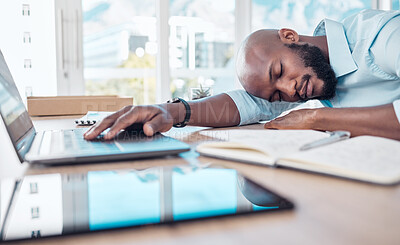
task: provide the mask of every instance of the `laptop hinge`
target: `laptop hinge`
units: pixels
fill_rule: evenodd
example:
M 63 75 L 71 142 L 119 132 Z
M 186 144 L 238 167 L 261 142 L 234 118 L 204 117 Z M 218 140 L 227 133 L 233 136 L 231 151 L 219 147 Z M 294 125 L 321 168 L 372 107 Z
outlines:
M 21 163 L 25 161 L 25 156 L 29 151 L 31 147 L 33 141 L 36 135 L 36 132 L 33 126 L 24 136 L 18 143 L 17 141 L 16 148 L 17 152 L 20 159 Z

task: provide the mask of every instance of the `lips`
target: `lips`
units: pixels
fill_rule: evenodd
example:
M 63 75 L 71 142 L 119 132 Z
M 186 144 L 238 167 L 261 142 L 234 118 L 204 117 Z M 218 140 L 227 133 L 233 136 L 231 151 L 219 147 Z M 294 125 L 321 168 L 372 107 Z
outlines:
M 303 100 L 305 100 L 311 97 L 312 97 L 313 93 L 313 86 L 309 79 L 308 79 L 304 81 L 300 90 L 298 93 Z
M 298 93 L 303 100 L 306 99 L 307 93 L 307 85 L 309 82 L 309 80 L 305 80 L 307 81 L 304 81 L 300 90 Z
M 306 94 L 307 98 L 311 98 L 313 95 L 313 87 L 311 82 L 310 81 L 310 80 L 307 81 L 307 85 Z

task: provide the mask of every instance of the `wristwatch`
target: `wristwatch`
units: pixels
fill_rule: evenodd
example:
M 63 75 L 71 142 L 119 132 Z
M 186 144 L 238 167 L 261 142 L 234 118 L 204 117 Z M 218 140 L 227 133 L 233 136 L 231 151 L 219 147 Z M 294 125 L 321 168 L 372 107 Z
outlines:
M 191 116 L 191 110 L 190 106 L 184 99 L 177 97 L 172 99 L 166 102 L 169 103 L 178 103 L 182 102 L 185 107 L 185 111 L 186 111 L 184 120 L 181 122 L 173 125 L 173 127 L 180 128 L 185 127 L 189 121 Z

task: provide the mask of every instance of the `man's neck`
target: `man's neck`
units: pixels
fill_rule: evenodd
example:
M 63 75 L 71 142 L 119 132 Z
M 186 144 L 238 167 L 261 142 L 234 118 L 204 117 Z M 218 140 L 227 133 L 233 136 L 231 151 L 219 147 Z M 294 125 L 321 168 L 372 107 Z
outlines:
M 326 59 L 329 61 L 329 54 L 327 40 L 326 36 L 305 36 L 301 35 L 298 37 L 300 37 L 299 41 L 302 42 L 306 42 L 316 46 L 321 49 Z

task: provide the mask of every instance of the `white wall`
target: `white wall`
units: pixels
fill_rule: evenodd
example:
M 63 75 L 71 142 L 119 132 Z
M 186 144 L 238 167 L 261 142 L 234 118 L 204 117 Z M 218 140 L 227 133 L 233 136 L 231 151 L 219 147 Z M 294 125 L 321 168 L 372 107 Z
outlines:
M 32 89 L 32 95 L 56 95 L 57 91 L 56 62 L 55 37 L 54 0 L 42 0 L 38 1 L 28 0 L 14 0 L 10 1 L 0 1 L 0 47 L 19 90 L 22 98 L 25 98 L 25 92 L 28 86 Z M 30 16 L 22 16 L 22 4 L 30 4 Z M 23 43 L 24 32 L 31 32 L 31 43 Z M 24 68 L 24 59 L 32 59 L 32 68 L 28 69 Z

